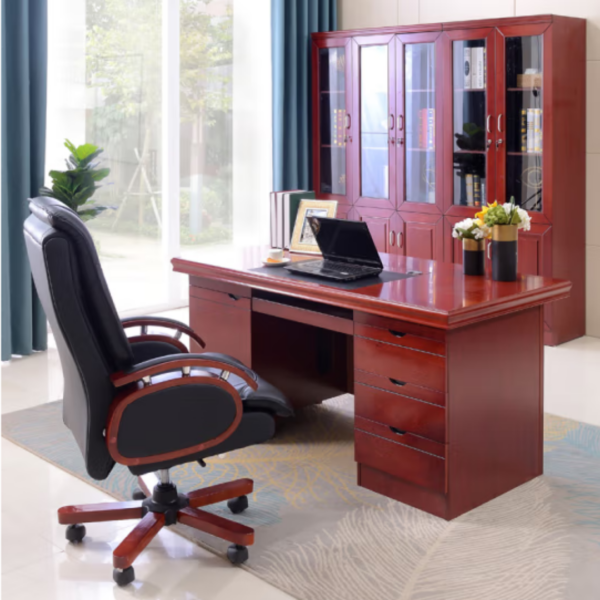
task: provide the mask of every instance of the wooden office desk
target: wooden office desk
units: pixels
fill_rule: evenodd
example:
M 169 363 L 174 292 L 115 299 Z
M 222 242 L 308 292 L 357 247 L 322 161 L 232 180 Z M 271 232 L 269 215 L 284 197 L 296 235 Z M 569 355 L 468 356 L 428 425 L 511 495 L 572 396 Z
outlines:
M 238 358 L 287 394 L 297 408 L 347 392 L 355 394 L 355 454 L 360 485 L 449 520 L 543 473 L 543 304 L 568 297 L 570 282 L 524 275 L 515 283 L 499 283 L 483 277 L 464 277 L 459 265 L 382 254 L 386 269 L 394 271 L 422 270 L 422 276 L 349 291 L 319 283 L 284 279 L 249 270 L 260 266 L 267 248 L 245 248 L 234 257 L 203 263 L 174 258 L 174 270 L 190 276 L 190 324 L 207 343 L 206 351 L 224 352 Z M 295 256 L 293 260 L 306 260 L 306 256 Z

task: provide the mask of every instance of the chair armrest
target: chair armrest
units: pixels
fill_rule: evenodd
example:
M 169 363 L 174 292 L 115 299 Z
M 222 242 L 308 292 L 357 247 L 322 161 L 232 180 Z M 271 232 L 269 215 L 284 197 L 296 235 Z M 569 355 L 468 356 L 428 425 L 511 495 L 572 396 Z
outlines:
M 214 353 L 203 353 L 201 354 L 172 354 L 145 361 L 134 366 L 130 369 L 112 374 L 111 381 L 116 387 L 121 387 L 154 375 L 179 370 L 186 370 L 195 367 L 205 368 L 209 367 L 219 369 L 224 372 L 232 373 L 244 380 L 246 384 L 254 390 L 259 389 L 254 372 L 235 359 L 226 355 Z
M 144 329 L 149 326 L 156 326 L 174 329 L 176 330 L 175 339 L 178 340 L 181 334 L 184 333 L 199 344 L 203 348 L 207 345 L 195 331 L 186 325 L 176 320 L 163 317 L 132 317 L 123 319 L 121 322 L 124 329 L 138 326 L 142 328 L 142 333 L 145 333 Z
M 177 377 L 149 385 L 140 385 L 124 388 L 113 401 L 109 409 L 106 432 L 106 441 L 109 453 L 115 462 L 128 466 L 135 466 L 173 460 L 194 455 L 219 444 L 232 435 L 241 421 L 244 409 L 239 392 L 232 384 L 215 374 L 208 371 L 188 376 Z M 230 420 L 223 424 L 225 428 L 220 432 L 198 437 L 194 444 L 168 451 L 161 451 L 158 446 L 154 451 L 146 450 L 143 455 L 125 456 L 119 451 L 119 440 L 122 419 L 126 409 L 137 401 L 146 399 L 155 394 L 163 394 L 168 390 L 174 401 L 187 386 L 199 386 L 220 388 L 228 393 L 232 398 L 235 408 Z M 145 410 L 144 424 L 140 423 L 140 427 L 147 431 L 152 426 L 155 430 L 165 426 L 161 416 L 163 410 L 170 410 L 168 401 L 164 409 L 156 408 L 152 411 Z M 206 413 L 200 402 L 195 409 L 205 412 L 200 418 L 211 419 L 212 412 Z M 194 406 L 187 403 L 187 418 Z

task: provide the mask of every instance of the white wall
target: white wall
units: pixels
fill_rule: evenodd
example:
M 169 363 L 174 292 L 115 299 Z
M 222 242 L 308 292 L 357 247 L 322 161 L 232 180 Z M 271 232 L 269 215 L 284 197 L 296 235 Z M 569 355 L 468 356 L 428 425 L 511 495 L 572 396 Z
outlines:
M 340 29 L 348 29 L 489 18 L 495 18 L 542 14 L 556 14 L 587 19 L 587 216 L 586 254 L 587 264 L 587 334 L 600 337 L 600 0 L 338 0 Z

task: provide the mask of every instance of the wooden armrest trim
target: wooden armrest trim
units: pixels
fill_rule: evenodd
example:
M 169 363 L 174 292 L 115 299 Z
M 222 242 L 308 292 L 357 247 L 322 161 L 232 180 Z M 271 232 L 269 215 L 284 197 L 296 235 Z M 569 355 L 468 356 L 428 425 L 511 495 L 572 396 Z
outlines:
M 117 388 L 141 380 L 145 377 L 149 377 L 166 372 L 175 371 L 184 367 L 209 367 L 232 373 L 244 380 L 246 384 L 254 390 L 258 390 L 258 383 L 243 370 L 235 366 L 214 360 L 197 358 L 192 358 L 184 355 L 180 358 L 171 360 L 145 368 L 133 371 L 129 373 L 119 372 L 111 375 L 111 381 Z
M 188 348 L 179 340 L 175 338 L 165 335 L 155 334 L 144 334 L 142 335 L 129 337 L 128 340 L 130 343 L 145 342 L 149 342 L 154 341 L 167 343 L 177 348 L 183 353 L 189 353 Z
M 140 465 L 166 461 L 193 454 L 210 448 L 219 444 L 230 436 L 237 429 L 243 414 L 243 405 L 240 395 L 232 385 L 214 374 L 207 373 L 197 377 L 193 376 L 173 379 L 154 385 L 144 387 L 140 386 L 133 390 L 125 390 L 115 398 L 109 409 L 106 439 L 109 452 L 115 462 L 128 466 Z M 235 416 L 230 426 L 218 436 L 205 442 L 179 450 L 143 457 L 125 457 L 118 451 L 118 434 L 120 422 L 126 408 L 135 401 L 147 395 L 167 389 L 190 384 L 207 384 L 217 386 L 227 391 L 234 399 L 236 410 Z
M 203 348 L 205 348 L 206 344 L 198 334 L 191 328 L 183 324 L 177 324 L 163 321 L 159 319 L 155 319 L 148 317 L 131 319 L 122 323 L 124 329 L 132 327 L 154 326 L 174 329 L 186 334 Z

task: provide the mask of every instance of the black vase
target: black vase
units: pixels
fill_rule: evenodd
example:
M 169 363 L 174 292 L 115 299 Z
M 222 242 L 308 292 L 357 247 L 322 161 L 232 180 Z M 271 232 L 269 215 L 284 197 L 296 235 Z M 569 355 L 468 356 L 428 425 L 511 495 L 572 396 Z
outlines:
M 518 229 L 516 225 L 495 225 L 492 229 L 492 279 L 496 281 L 503 281 L 505 282 L 516 281 L 517 277 L 518 249 Z
M 485 273 L 485 244 L 484 240 L 467 239 L 463 239 L 463 271 L 465 275 L 476 276 L 483 276 Z

